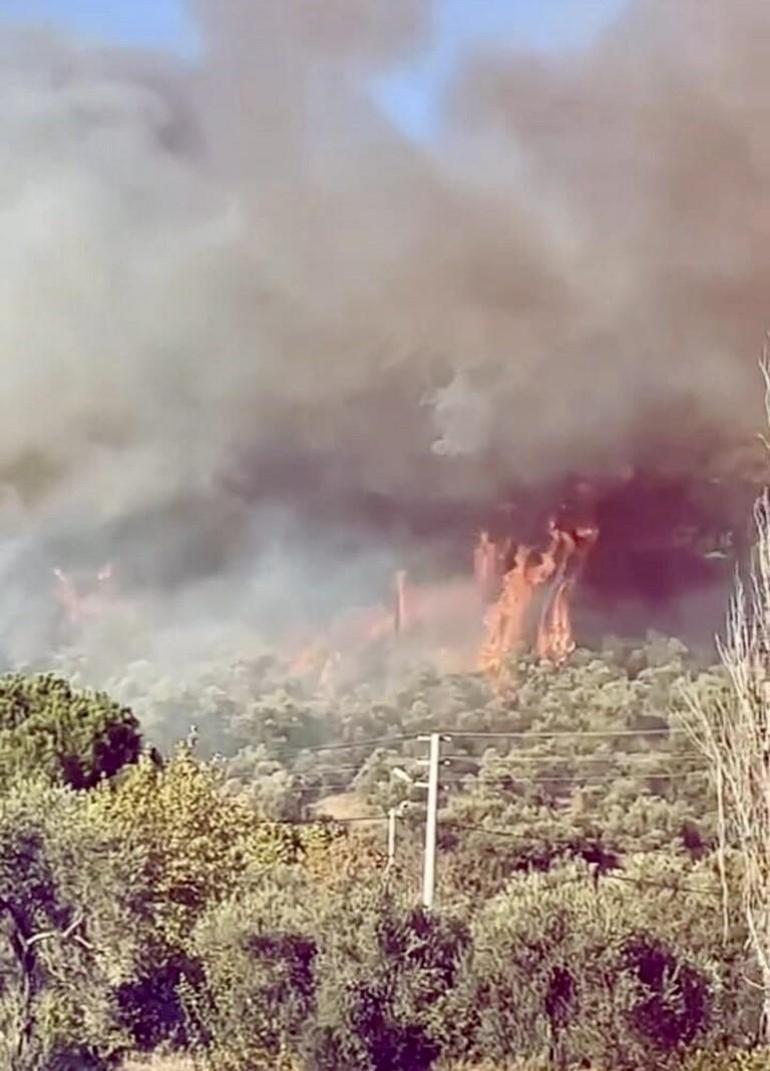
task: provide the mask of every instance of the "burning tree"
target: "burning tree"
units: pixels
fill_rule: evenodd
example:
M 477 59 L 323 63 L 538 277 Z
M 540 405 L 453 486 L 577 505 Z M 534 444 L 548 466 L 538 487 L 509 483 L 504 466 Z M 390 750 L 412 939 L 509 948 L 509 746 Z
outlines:
M 766 489 L 754 507 L 756 540 L 748 570 L 748 583 L 738 574 L 728 616 L 725 640 L 717 640 L 721 659 L 727 673 L 729 688 L 722 694 L 703 696 L 689 693 L 684 724 L 709 761 L 716 791 L 725 930 L 738 897 L 759 973 L 762 996 L 762 1035 L 765 1045 L 770 1047 L 770 491 Z M 770 423 L 770 356 L 767 350 L 761 364 L 766 386 L 766 409 Z M 736 855 L 736 865 L 728 870 L 727 859 Z

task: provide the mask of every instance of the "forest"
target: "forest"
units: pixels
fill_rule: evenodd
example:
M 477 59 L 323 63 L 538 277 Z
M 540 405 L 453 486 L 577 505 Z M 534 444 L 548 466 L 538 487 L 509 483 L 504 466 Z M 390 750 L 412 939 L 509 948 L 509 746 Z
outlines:
M 726 667 L 700 664 L 678 641 L 651 634 L 643 646 L 609 640 L 602 651 L 578 650 L 562 668 L 513 657 L 504 686 L 476 673 L 445 674 L 421 665 L 386 688 L 360 682 L 332 698 L 307 685 L 268 651 L 235 661 L 215 659 L 182 685 L 139 664 L 98 692 L 84 686 L 89 667 L 62 654 L 55 671 L 0 677 L 0 1066 L 19 1071 L 121 1068 L 326 1071 L 377 1071 L 685 1068 L 689 1071 L 754 1071 L 765 1066 L 762 969 L 752 948 L 740 893 L 741 851 L 720 841 L 715 779 L 686 712 L 729 703 L 733 686 Z M 442 732 L 435 902 L 429 911 L 419 904 L 425 827 L 425 734 Z M 389 811 L 394 813 L 395 842 L 388 853 Z

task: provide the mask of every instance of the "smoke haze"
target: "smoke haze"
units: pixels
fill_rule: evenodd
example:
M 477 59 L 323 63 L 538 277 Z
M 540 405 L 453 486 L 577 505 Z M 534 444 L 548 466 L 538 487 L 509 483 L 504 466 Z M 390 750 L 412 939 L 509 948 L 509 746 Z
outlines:
M 93 567 L 114 556 L 132 583 L 154 590 L 185 582 L 177 612 L 274 613 L 293 585 L 284 569 L 289 550 L 306 563 L 295 584 L 361 594 L 370 559 L 374 576 L 387 576 L 399 538 L 393 518 L 474 507 L 502 496 L 519 480 L 552 479 L 571 469 L 611 475 L 637 463 L 699 472 L 720 447 L 748 441 L 762 420 L 757 364 L 770 298 L 770 128 L 766 121 L 770 71 L 763 55 L 770 10 L 762 0 L 728 6 L 719 0 L 640 0 L 586 52 L 544 56 L 502 49 L 464 56 L 443 109 L 441 129 L 428 147 L 407 142 L 376 108 L 369 90 L 374 77 L 413 58 L 430 41 L 435 14 L 428 0 L 194 0 L 206 47 L 199 67 L 156 55 L 98 50 L 48 34 L 4 31 L 0 43 L 0 333 L 4 410 L 0 433 L 7 616 L 17 624 L 25 600 L 16 592 L 34 576 L 44 589 L 55 557 Z

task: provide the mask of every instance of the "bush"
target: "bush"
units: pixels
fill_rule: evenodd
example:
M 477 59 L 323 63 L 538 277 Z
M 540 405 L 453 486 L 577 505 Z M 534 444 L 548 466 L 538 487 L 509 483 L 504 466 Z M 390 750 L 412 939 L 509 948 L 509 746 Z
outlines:
M 297 1048 L 299 1036 L 314 1008 L 316 982 L 315 967 L 320 929 L 318 897 L 297 870 L 279 869 L 263 876 L 254 889 L 212 909 L 195 929 L 194 948 L 201 967 L 201 983 L 188 999 L 198 1026 L 198 1038 L 214 1067 L 225 1069 L 257 1066 L 274 1067 L 279 1056 Z
M 668 891 L 644 888 L 643 896 L 633 882 L 606 879 L 595 889 L 585 868 L 573 867 L 547 874 L 522 876 L 482 909 L 473 926 L 474 944 L 446 1013 L 446 1049 L 459 1057 L 505 1061 L 515 1056 L 549 1057 L 560 1066 L 587 1059 L 611 1069 L 665 1066 L 694 1044 L 725 1030 L 727 1001 L 745 999 L 735 980 L 719 972 L 719 899 L 688 899 L 683 892 L 674 899 Z M 713 891 L 713 878 L 692 873 L 689 880 Z M 647 865 L 647 877 L 654 882 L 655 869 Z
M 469 944 L 470 936 L 461 921 L 402 904 L 382 888 L 358 888 L 331 907 L 316 961 L 318 983 L 315 1020 L 305 1033 L 301 1056 L 314 1071 L 418 1071 L 431 1067 L 441 1053 L 440 1024 L 442 1003 L 454 985 L 461 958 Z
M 127 844 L 136 845 L 143 853 L 146 881 L 153 891 L 152 917 L 157 934 L 168 947 L 185 949 L 195 924 L 209 907 L 225 899 L 249 869 L 297 861 L 302 855 L 304 834 L 296 827 L 263 822 L 242 799 L 223 792 L 221 773 L 209 764 L 200 762 L 183 746 L 167 764 L 161 766 L 145 757 L 116 783 L 94 794 L 89 804 Z
M 136 878 L 150 890 L 144 917 L 135 920 L 145 946 L 145 963 L 142 970 L 118 991 L 121 1022 L 130 1030 L 136 1049 L 147 1052 L 162 1042 L 184 1044 L 188 1038 L 180 988 L 199 985 L 200 973 L 193 933 L 203 916 L 276 865 L 313 861 L 316 865 L 334 839 L 334 830 L 276 824 L 261 820 L 243 798 L 225 792 L 221 769 L 199 761 L 183 746 L 165 766 L 144 758 L 116 782 L 89 795 L 88 807 L 125 844 L 138 852 L 142 867 Z
M 122 1050 L 127 1039 L 118 1026 L 115 1011 L 115 989 L 135 971 L 140 952 L 133 925 L 143 892 L 135 877 L 139 861 L 87 812 L 84 799 L 70 790 L 44 785 L 20 785 L 0 799 L 0 1060 L 0 1066 L 20 1069 L 90 1067 Z

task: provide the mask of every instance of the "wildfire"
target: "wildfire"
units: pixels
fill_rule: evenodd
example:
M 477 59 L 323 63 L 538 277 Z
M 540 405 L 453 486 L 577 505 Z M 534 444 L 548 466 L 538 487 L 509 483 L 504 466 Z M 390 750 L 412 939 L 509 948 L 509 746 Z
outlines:
M 598 530 L 589 526 L 572 532 L 564 531 L 558 533 L 560 540 L 560 561 L 547 599 L 541 615 L 536 642 L 536 651 L 539 657 L 559 665 L 573 652 L 576 647 L 571 618 L 571 596 L 583 569 L 588 554 L 598 538 Z
M 455 667 L 468 666 L 479 626 L 487 632 L 477 657 L 477 668 L 500 678 L 508 656 L 518 650 L 533 649 L 539 658 L 560 666 L 575 648 L 571 609 L 572 597 L 588 555 L 599 535 L 593 526 L 573 527 L 552 520 L 549 524 L 549 542 L 542 551 L 522 543 L 513 550 L 513 565 L 506 571 L 512 544 L 494 541 L 486 531 L 482 532 L 473 553 L 473 577 L 440 584 L 413 584 L 404 569 L 394 573 L 391 609 L 386 604 L 340 615 L 330 623 L 323 637 L 307 638 L 290 661 L 293 674 L 313 678 L 323 692 L 333 693 L 341 675 L 363 663 L 367 652 L 396 651 L 405 644 L 434 652 L 443 651 Z
M 414 583 L 404 569 L 394 573 L 390 600 L 374 606 L 351 608 L 333 618 L 322 632 L 293 638 L 285 652 L 293 676 L 309 679 L 324 693 L 334 695 L 343 679 L 354 679 L 394 655 L 440 657 L 456 671 L 471 667 L 475 656 L 479 670 L 499 677 L 510 653 L 531 648 L 539 658 L 560 666 L 575 648 L 571 609 L 572 598 L 588 555 L 598 536 L 597 528 L 587 525 L 580 527 L 549 521 L 549 540 L 544 549 L 493 539 L 483 530 L 473 552 L 473 575 L 435 583 Z M 56 579 L 55 597 L 70 629 L 81 629 L 103 615 L 112 598 L 113 565 L 107 564 L 90 577 L 76 579 L 60 568 L 52 570 Z M 478 650 L 479 633 L 485 632 L 484 640 Z
M 550 540 L 546 550 L 539 552 L 526 545 L 521 545 L 516 549 L 513 567 L 503 576 L 501 594 L 488 612 L 485 623 L 487 634 L 479 654 L 478 666 L 481 671 L 499 675 L 508 656 L 516 651 L 525 649 L 530 639 L 532 611 L 538 590 L 545 585 L 549 585 L 536 630 L 534 649 L 539 657 L 560 666 L 575 648 L 571 614 L 571 597 L 589 552 L 599 535 L 595 528 L 586 526 L 572 530 L 561 528 L 552 520 L 549 525 Z M 476 563 L 480 556 L 477 548 Z
M 98 616 L 102 611 L 109 596 L 109 585 L 113 578 L 113 565 L 107 562 L 95 575 L 95 584 L 88 591 L 82 591 L 71 576 L 59 568 L 53 568 L 53 574 L 56 580 L 55 598 L 70 625 L 76 627 L 81 626 Z

